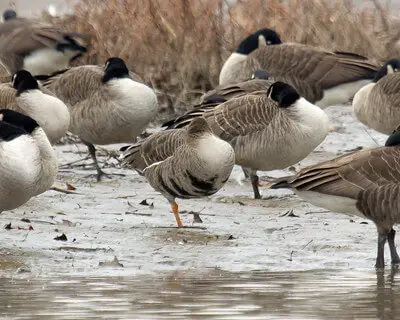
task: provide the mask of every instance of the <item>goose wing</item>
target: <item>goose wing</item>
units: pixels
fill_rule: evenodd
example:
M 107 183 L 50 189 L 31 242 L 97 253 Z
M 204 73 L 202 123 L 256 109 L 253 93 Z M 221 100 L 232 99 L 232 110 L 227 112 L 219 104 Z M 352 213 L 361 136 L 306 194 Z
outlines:
M 153 134 L 144 140 L 141 141 L 128 147 L 123 148 L 124 151 L 122 155 L 123 163 L 124 164 L 141 171 L 150 165 L 164 160 L 173 155 L 177 148 L 183 144 L 187 136 L 186 130 L 175 129 L 173 130 L 165 130 Z
M 400 182 L 400 148 L 392 147 L 380 147 L 378 148 L 365 150 L 344 155 L 335 159 L 311 166 L 304 169 L 294 176 L 280 179 L 272 183 L 272 188 L 282 186 L 294 188 L 300 191 L 312 191 L 324 194 L 347 197 L 357 199 L 358 194 L 362 191 Z
M 102 83 L 102 79 L 104 75 L 104 68 L 99 66 L 89 65 L 83 66 L 75 67 L 57 72 L 47 77 L 43 76 L 38 77 L 44 87 L 52 92 L 60 99 L 67 104 L 71 106 L 90 97 L 95 92 L 101 89 Z
M 205 103 L 184 115 L 166 124 L 167 128 L 178 128 L 186 126 L 196 117 L 204 117 L 207 121 L 214 134 L 226 141 L 230 141 L 239 136 L 245 136 L 251 133 L 264 130 L 281 111 L 277 103 L 268 98 L 264 91 L 260 91 L 248 95 L 237 97 L 222 103 L 214 102 Z
M 360 56 L 341 52 L 337 53 L 320 50 L 305 46 L 289 45 L 275 45 L 262 47 L 252 53 L 251 56 L 256 62 L 252 63 L 257 65 L 252 67 L 249 73 L 254 69 L 259 68 L 265 69 L 269 74 L 273 78 L 293 83 L 292 78 L 297 78 L 312 85 L 318 85 L 323 89 L 327 89 L 343 83 L 355 81 L 362 79 L 372 79 L 379 67 Z
M 11 109 L 15 111 L 19 112 L 23 114 L 27 114 L 20 108 L 19 108 L 16 102 L 16 91 L 12 86 L 10 83 L 2 83 L 4 84 L 0 84 L 0 105 L 2 108 Z
M 201 103 L 206 102 L 211 99 L 209 97 L 218 96 L 222 97 L 227 100 L 244 95 L 257 91 L 262 91 L 262 90 L 266 91 L 274 81 L 270 80 L 254 79 L 243 82 L 234 84 L 220 85 L 214 89 L 204 94 L 201 98 Z

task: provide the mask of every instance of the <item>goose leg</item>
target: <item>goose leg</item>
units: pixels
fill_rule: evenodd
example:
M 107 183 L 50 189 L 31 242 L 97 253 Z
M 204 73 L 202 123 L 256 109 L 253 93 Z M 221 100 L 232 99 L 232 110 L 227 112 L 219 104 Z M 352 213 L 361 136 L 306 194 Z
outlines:
M 384 268 L 385 265 L 384 260 L 384 248 L 387 238 L 387 232 L 382 232 L 381 230 L 379 231 L 378 232 L 378 246 L 376 262 L 375 267 L 378 268 Z
M 259 190 L 259 178 L 255 171 L 252 171 L 250 175 L 250 178 L 254 194 L 254 199 L 261 199 L 261 196 Z
M 82 140 L 82 141 L 88 148 L 89 153 L 94 163 L 97 173 L 97 180 L 98 182 L 101 180 L 102 176 L 107 176 L 107 174 L 101 170 L 96 157 L 96 150 L 93 144 L 90 143 Z
M 171 207 L 173 212 L 178 225 L 178 227 L 182 227 L 184 226 L 181 220 L 179 215 L 179 211 L 178 208 L 179 210 L 178 204 L 174 201 L 169 202 L 171 203 Z
M 395 238 L 396 231 L 392 228 L 390 232 L 388 233 L 387 238 L 390 250 L 391 256 L 392 264 L 396 264 L 400 263 L 400 258 L 397 252 L 394 240 Z

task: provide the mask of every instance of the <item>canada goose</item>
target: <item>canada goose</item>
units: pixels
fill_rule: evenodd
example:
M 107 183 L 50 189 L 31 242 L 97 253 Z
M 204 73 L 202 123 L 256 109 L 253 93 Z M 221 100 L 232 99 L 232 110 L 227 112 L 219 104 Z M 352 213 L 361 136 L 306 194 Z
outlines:
M 328 117 L 324 111 L 301 97 L 294 88 L 287 84 L 280 82 L 274 82 L 268 89 L 237 97 L 221 103 L 218 96 L 214 96 L 214 104 L 212 99 L 200 107 L 166 124 L 168 128 L 177 128 L 185 126 L 194 118 L 201 116 L 206 119 L 214 134 L 231 144 L 235 151 L 235 163 L 245 168 L 251 179 L 255 199 L 261 198 L 258 187 L 257 169 L 266 171 L 285 168 L 298 162 L 304 158 L 318 146 L 325 138 L 328 132 Z
M 29 116 L 38 122 L 39 126 L 44 130 L 51 144 L 56 143 L 67 132 L 70 121 L 70 117 L 68 108 L 61 100 L 50 94 L 47 94 L 41 91 L 36 80 L 28 71 L 20 70 L 13 77 L 13 83 L 8 83 L 0 84 L 0 105 L 4 108 L 14 110 Z
M 1 153 L 0 178 L 0 211 L 13 209 L 27 202 L 31 197 L 39 194 L 49 189 L 54 182 L 56 178 L 58 167 L 55 153 L 48 140 L 44 132 L 33 119 L 12 110 L 2 109 L 0 112 L 0 147 Z
M 364 58 L 355 54 L 340 52 L 330 52 L 321 49 L 299 44 L 282 44 L 280 37 L 275 31 L 268 29 L 262 29 L 249 36 L 241 42 L 238 48 L 225 62 L 220 73 L 219 84 L 225 84 L 239 82 L 249 78 L 255 69 L 264 69 L 274 79 L 286 82 L 296 88 L 302 97 L 323 108 L 331 105 L 345 103 L 363 86 L 373 80 L 378 67 Z
M 8 70 L 9 74 L 13 74 L 21 69 L 27 70 L 34 75 L 50 74 L 58 70 L 64 69 L 68 66 L 69 62 L 77 58 L 87 51 L 86 47 L 84 46 L 87 36 L 81 34 L 69 32 L 64 32 L 51 25 L 22 18 L 16 17 L 16 12 L 11 11 L 3 13 L 4 23 L 0 25 L 0 60 L 4 67 Z
M 373 221 L 376 225 L 378 233 L 378 250 L 376 262 L 376 268 L 384 268 L 384 246 L 387 239 L 390 248 L 392 263 L 400 263 L 400 259 L 396 251 L 394 240 L 395 232 L 392 227 L 396 223 L 400 222 L 400 138 L 400 132 L 398 128 L 388 139 L 385 146 L 353 152 L 328 161 L 304 168 L 294 176 L 280 178 L 271 183 L 270 187 L 274 189 L 281 188 L 290 188 L 303 199 L 317 206 L 322 207 L 334 212 L 352 214 L 367 218 Z
M 123 60 L 115 57 L 107 60 L 105 66 L 88 65 L 71 68 L 65 71 L 56 73 L 43 82 L 44 87 L 51 91 L 68 106 L 71 118 L 69 131 L 79 136 L 83 143 L 87 145 L 97 170 L 97 178 L 99 181 L 104 173 L 98 165 L 93 144 L 107 144 L 127 142 L 133 142 L 146 126 L 155 116 L 157 112 L 157 98 L 153 90 L 144 84 L 131 79 L 129 71 Z
M 128 164 L 144 175 L 152 187 L 163 195 L 169 201 L 179 227 L 183 226 L 178 211 L 178 205 L 174 198 L 197 198 L 214 194 L 223 186 L 228 179 L 234 166 L 234 151 L 230 144 L 215 136 L 204 118 L 195 118 L 186 128 L 158 132 L 153 134 L 143 141 L 127 148 L 121 148 L 125 151 L 123 155 L 123 163 Z
M 397 127 L 400 122 L 400 72 L 400 59 L 391 59 L 379 70 L 372 83 L 365 86 L 358 91 L 354 97 L 353 104 L 354 112 L 359 121 L 371 128 L 385 134 L 389 134 Z

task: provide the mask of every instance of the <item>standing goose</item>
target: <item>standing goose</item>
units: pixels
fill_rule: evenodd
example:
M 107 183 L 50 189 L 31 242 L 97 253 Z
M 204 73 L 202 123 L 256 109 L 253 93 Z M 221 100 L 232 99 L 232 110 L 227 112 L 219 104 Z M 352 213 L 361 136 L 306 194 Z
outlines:
M 223 186 L 230 176 L 235 161 L 234 151 L 230 145 L 213 134 L 206 120 L 200 117 L 192 121 L 186 128 L 163 131 L 153 134 L 143 141 L 127 148 L 123 148 L 123 163 L 132 167 L 143 174 L 153 188 L 161 193 L 169 201 L 179 227 L 183 226 L 178 210 L 178 205 L 174 199 L 179 198 L 197 198 L 214 194 Z
M 13 209 L 25 203 L 32 197 L 42 193 L 50 188 L 56 179 L 57 171 L 57 161 L 55 153 L 50 144 L 44 132 L 32 118 L 11 110 L 3 109 L 0 112 L 0 153 L 1 151 L 0 166 L 0 211 L 9 210 Z
M 153 90 L 144 84 L 133 80 L 127 67 L 121 58 L 109 58 L 104 67 L 92 65 L 79 66 L 55 74 L 46 80 L 43 85 L 65 103 L 69 108 L 71 119 L 69 131 L 79 136 L 88 149 L 96 167 L 98 182 L 104 173 L 100 168 L 96 159 L 94 143 L 102 145 L 115 143 L 132 142 L 155 116 L 157 112 L 157 98 Z
M 385 146 L 355 152 L 305 168 L 295 175 L 278 179 L 270 184 L 272 189 L 289 188 L 302 198 L 314 205 L 325 208 L 334 212 L 352 214 L 367 218 L 373 221 L 376 225 L 378 233 L 378 249 L 376 263 L 377 268 L 384 268 L 384 246 L 387 239 L 390 248 L 392 263 L 400 263 L 400 259 L 396 251 L 394 239 L 396 235 L 392 225 L 400 222 L 400 130 L 397 129 L 388 139 Z
M 373 80 L 378 67 L 364 58 L 355 54 L 339 52 L 331 52 L 300 44 L 282 44 L 280 37 L 275 31 L 268 29 L 262 29 L 249 36 L 241 42 L 238 48 L 225 62 L 220 73 L 219 84 L 225 84 L 239 82 L 249 78 L 255 69 L 264 69 L 274 79 L 286 82 L 296 88 L 301 95 L 311 102 L 323 108 L 332 105 L 346 103 L 363 86 Z
M 359 121 L 371 128 L 385 134 L 389 134 L 400 124 L 400 73 L 397 72 L 400 70 L 400 59 L 391 59 L 379 70 L 373 82 L 365 86 L 358 91 L 354 97 L 353 104 L 354 112 Z
M 324 111 L 302 98 L 294 88 L 287 84 L 280 82 L 274 82 L 267 90 L 254 92 L 234 98 L 222 103 L 218 96 L 214 96 L 215 103 L 211 100 L 203 105 L 167 124 L 167 128 L 177 128 L 185 126 L 197 117 L 205 117 L 214 134 L 231 144 L 235 152 L 235 163 L 245 168 L 251 179 L 255 198 L 260 200 L 257 171 L 261 170 L 266 171 L 285 168 L 294 164 L 303 159 L 319 145 L 325 138 L 328 132 L 328 117 Z
M 67 132 L 70 121 L 70 116 L 67 106 L 59 99 L 51 95 L 41 91 L 35 78 L 27 70 L 19 70 L 13 77 L 12 83 L 0 84 L 0 105 L 4 108 L 14 110 L 29 116 L 38 122 L 39 126 L 44 130 L 51 144 L 56 143 Z
M 2 64 L 7 70 L 9 74 L 13 74 L 21 69 L 25 69 L 35 75 L 49 74 L 67 67 L 71 61 L 77 58 L 87 51 L 83 43 L 87 37 L 81 34 L 69 32 L 64 32 L 51 25 L 22 18 L 17 17 L 15 11 L 11 10 L 3 14 L 4 23 L 0 27 L 0 59 Z

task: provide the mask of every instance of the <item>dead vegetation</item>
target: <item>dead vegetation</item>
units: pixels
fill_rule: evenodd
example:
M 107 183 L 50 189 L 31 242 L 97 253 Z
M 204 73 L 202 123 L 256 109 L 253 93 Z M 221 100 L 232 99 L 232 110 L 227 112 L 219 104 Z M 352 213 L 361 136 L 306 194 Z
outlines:
M 266 27 L 275 29 L 281 36 L 283 41 L 303 43 L 341 51 L 347 51 L 359 54 L 381 61 L 398 55 L 400 34 L 399 21 L 394 18 L 396 15 L 377 1 L 365 1 L 368 6 L 358 7 L 350 0 L 236 0 L 82 0 L 74 9 L 74 15 L 51 20 L 65 29 L 91 34 L 91 44 L 89 54 L 80 59 L 78 63 L 103 63 L 108 56 L 119 56 L 126 60 L 131 69 L 141 76 L 158 91 L 160 100 L 166 109 L 173 106 L 177 112 L 189 105 L 204 91 L 217 85 L 219 72 L 224 61 L 242 38 L 259 28 Z

